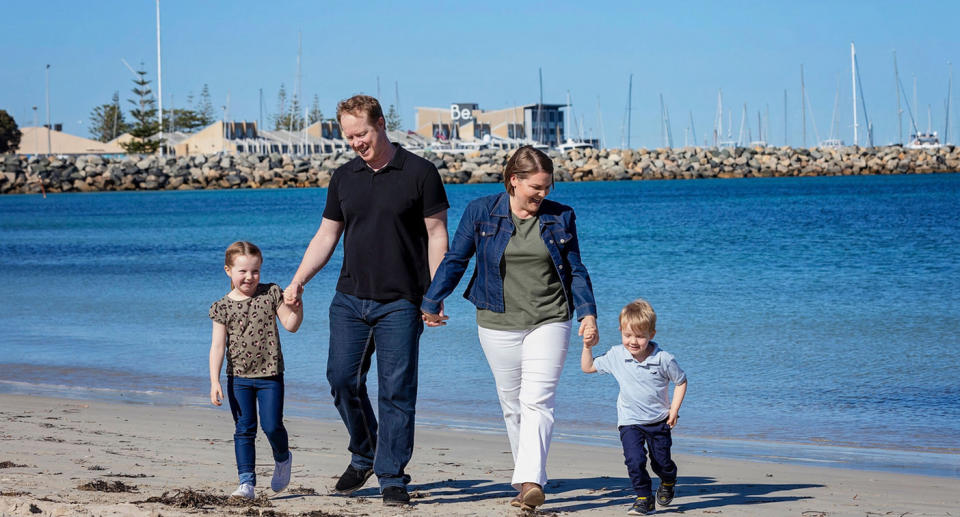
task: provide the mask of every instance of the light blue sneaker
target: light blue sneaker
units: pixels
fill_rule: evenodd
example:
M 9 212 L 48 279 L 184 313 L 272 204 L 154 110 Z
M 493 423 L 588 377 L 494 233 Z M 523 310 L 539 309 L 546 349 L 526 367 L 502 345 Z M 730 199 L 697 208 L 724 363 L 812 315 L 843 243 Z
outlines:
M 279 492 L 285 489 L 289 484 L 291 476 L 292 460 L 292 452 L 288 452 L 288 460 L 281 462 L 275 462 L 275 468 L 271 482 L 271 489 L 275 492 Z

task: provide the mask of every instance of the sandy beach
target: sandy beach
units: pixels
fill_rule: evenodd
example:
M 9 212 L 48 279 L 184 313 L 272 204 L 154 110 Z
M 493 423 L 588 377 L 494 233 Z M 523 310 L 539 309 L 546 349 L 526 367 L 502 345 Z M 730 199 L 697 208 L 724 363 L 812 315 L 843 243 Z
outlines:
M 383 506 L 374 479 L 351 497 L 333 494 L 332 487 L 348 461 L 345 432 L 339 422 L 286 418 L 294 458 L 293 479 L 288 490 L 275 495 L 268 487 L 273 465 L 265 438 L 258 436 L 258 499 L 249 503 L 226 497 L 237 485 L 232 442 L 233 425 L 227 408 L 169 407 L 3 394 L 0 403 L 0 515 L 174 516 L 203 514 L 226 515 L 478 515 L 517 515 L 518 510 L 509 506 L 511 462 L 506 436 L 422 426 L 417 431 L 417 446 L 410 466 L 412 505 L 400 508 Z M 680 470 L 678 494 L 671 507 L 658 507 L 657 514 L 744 516 L 758 515 L 835 516 L 960 516 L 960 479 L 752 462 L 686 455 L 676 457 Z M 538 514 L 624 515 L 632 498 L 619 449 L 554 442 L 550 457 L 547 501 Z

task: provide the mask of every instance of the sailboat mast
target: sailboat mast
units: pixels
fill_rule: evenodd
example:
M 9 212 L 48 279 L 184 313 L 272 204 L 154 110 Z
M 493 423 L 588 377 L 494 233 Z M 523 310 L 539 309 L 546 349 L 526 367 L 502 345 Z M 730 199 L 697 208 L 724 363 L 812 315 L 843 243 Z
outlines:
M 787 91 L 785 88 L 784 93 L 784 146 L 789 145 L 788 140 L 788 114 L 787 105 L 788 107 L 787 98 Z
M 544 130 L 542 118 L 543 93 L 542 88 L 542 68 L 538 68 L 539 82 L 539 99 L 537 113 L 538 135 L 537 141 L 542 144 Z
M 631 138 L 632 107 L 632 80 L 633 74 L 631 73 L 629 77 L 628 90 L 627 117 L 627 140 L 626 144 L 628 149 L 632 149 Z
M 806 139 L 806 108 L 805 99 L 806 101 L 804 78 L 803 67 L 803 63 L 800 66 L 801 98 L 801 108 L 802 130 L 802 146 L 805 147 L 807 146 Z
M 659 94 L 660 108 L 660 121 L 661 139 L 664 146 L 668 148 L 666 133 L 666 119 L 662 93 Z
M 689 113 L 690 124 L 693 144 L 695 147 L 697 141 L 695 128 L 694 121 L 692 113 L 692 110 L 690 110 Z
M 948 143 L 949 131 L 949 116 L 951 100 L 952 76 L 952 65 L 948 61 L 949 71 L 947 97 L 946 101 L 945 118 L 945 123 L 942 143 L 947 144 Z
M 859 146 L 858 133 L 857 102 L 857 91 L 855 61 L 855 50 L 854 43 L 851 41 L 851 68 L 853 103 L 853 123 L 854 145 Z
M 897 107 L 898 129 L 898 142 L 901 146 L 903 144 L 902 131 L 902 119 L 901 96 L 900 83 L 896 55 L 896 50 L 893 53 L 893 58 L 895 77 L 897 97 Z

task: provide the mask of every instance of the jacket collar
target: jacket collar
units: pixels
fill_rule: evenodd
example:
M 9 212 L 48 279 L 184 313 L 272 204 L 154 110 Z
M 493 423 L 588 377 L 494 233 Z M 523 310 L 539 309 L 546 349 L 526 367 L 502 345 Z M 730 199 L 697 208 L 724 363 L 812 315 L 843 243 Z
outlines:
M 508 192 L 501 192 L 498 196 L 490 212 L 490 216 L 497 217 L 510 218 L 510 200 Z

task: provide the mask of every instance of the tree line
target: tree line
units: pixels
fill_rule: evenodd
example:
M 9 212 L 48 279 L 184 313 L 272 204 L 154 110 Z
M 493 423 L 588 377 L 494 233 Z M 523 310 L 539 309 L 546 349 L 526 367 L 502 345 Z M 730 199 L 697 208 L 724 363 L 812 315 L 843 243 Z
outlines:
M 150 154 L 157 152 L 163 142 L 155 137 L 159 132 L 156 102 L 142 62 L 133 81 L 132 96 L 126 100 L 131 105 L 125 114 L 121 106 L 119 90 L 114 92 L 110 102 L 94 107 L 90 114 L 89 133 L 95 139 L 102 142 L 108 142 L 128 132 L 133 139 L 119 144 L 127 153 Z M 187 96 L 186 107 L 163 109 L 164 131 L 193 133 L 215 122 L 217 118 L 208 85 L 204 83 L 198 98 L 194 98 L 192 93 Z M 273 130 L 300 131 L 317 122 L 326 120 L 335 122 L 335 119 L 325 119 L 319 104 L 319 97 L 314 95 L 309 109 L 305 109 L 297 94 L 288 96 L 285 86 L 282 82 L 278 90 L 276 111 L 268 117 Z M 16 151 L 20 140 L 20 132 L 13 118 L 6 111 L 0 110 L 0 153 Z M 402 123 L 395 106 L 391 104 L 384 116 L 388 130 L 400 130 Z M 127 113 L 132 120 L 127 120 Z

